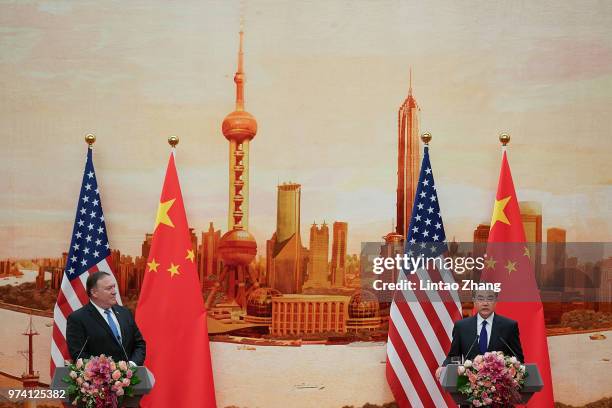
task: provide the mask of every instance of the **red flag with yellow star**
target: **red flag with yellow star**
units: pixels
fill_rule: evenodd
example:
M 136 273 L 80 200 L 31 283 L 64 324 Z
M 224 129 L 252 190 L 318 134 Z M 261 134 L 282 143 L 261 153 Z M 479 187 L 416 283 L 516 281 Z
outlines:
M 209 408 L 216 407 L 207 325 L 207 318 L 196 268 L 194 250 L 192 245 L 182 196 L 174 159 L 174 152 L 170 157 L 157 213 L 151 247 L 141 291 L 136 311 L 136 320 L 147 344 L 145 366 L 150 369 L 155 378 L 155 384 L 150 394 L 141 400 L 141 407 L 180 407 L 193 406 Z
M 544 382 L 544 388 L 533 396 L 527 405 L 531 407 L 552 407 L 554 403 L 550 365 L 543 309 L 528 248 L 525 243 L 525 235 L 518 202 L 506 153 L 504 149 L 499 181 L 491 223 L 488 241 L 486 267 L 482 275 L 483 281 L 501 283 L 501 290 L 495 312 L 517 321 L 519 325 L 520 337 L 526 363 L 536 363 Z

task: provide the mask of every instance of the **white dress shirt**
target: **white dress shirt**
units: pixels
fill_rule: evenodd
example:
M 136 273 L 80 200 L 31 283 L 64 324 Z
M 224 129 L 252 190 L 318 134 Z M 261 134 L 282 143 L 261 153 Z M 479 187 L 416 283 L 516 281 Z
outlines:
M 487 332 L 487 348 L 489 344 L 491 337 L 493 321 L 494 317 L 494 313 L 490 313 L 492 314 L 486 319 L 483 319 L 483 318 L 478 312 L 477 317 L 477 334 L 478 338 L 480 337 L 480 333 L 482 328 L 482 323 L 486 320 L 487 322 L 486 330 Z
M 120 336 L 122 337 L 121 327 L 114 312 L 111 307 L 110 311 L 111 311 L 110 315 L 114 322 L 118 330 Z M 107 315 L 105 313 L 105 309 L 104 309 L 100 307 L 92 301 L 91 300 L 92 305 L 96 308 L 107 324 L 108 325 Z M 110 329 L 110 324 L 109 327 Z

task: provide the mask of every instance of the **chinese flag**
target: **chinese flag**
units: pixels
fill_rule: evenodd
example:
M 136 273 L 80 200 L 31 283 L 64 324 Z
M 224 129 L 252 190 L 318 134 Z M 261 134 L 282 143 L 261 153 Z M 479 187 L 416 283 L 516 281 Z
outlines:
M 145 366 L 151 370 L 155 378 L 155 383 L 151 393 L 142 399 L 141 407 L 216 407 L 207 325 L 207 319 L 196 268 L 195 252 L 190 238 L 184 205 L 174 159 L 174 152 L 170 157 L 156 218 L 154 232 L 143 283 L 136 311 L 136 321 L 147 343 Z
M 484 281 L 501 283 L 501 291 L 495 312 L 518 321 L 521 341 L 526 363 L 536 363 L 544 383 L 543 389 L 532 397 L 528 404 L 529 407 L 553 407 L 554 403 L 552 383 L 543 309 L 530 259 L 530 253 L 527 246 L 518 202 L 505 150 L 504 149 L 499 181 L 491 223 L 488 241 L 486 268 L 482 275 Z

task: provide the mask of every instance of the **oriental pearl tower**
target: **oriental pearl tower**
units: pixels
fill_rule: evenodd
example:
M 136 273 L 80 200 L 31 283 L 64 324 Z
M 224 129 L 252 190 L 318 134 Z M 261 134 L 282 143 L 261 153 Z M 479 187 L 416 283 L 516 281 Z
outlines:
M 249 175 L 249 144 L 257 132 L 257 120 L 244 109 L 243 34 L 240 30 L 240 41 L 238 57 L 238 68 L 233 79 L 236 85 L 236 95 L 235 110 L 226 116 L 222 124 L 222 133 L 229 142 L 229 195 L 228 232 L 223 235 L 220 240 L 218 250 L 224 266 L 223 275 L 227 281 L 227 300 L 234 301 L 244 308 L 246 301 L 246 279 L 249 274 L 249 266 L 258 251 L 255 239 L 248 231 Z

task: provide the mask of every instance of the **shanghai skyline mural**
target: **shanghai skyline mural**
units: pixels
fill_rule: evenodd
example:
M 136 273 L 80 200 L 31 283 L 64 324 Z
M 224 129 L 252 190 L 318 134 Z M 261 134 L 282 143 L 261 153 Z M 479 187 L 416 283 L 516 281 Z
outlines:
M 359 340 L 373 345 L 386 340 L 389 306 L 363 287 L 363 242 L 401 243 L 408 229 L 422 155 L 421 133 L 431 132 L 430 154 L 447 238 L 458 244 L 454 253 L 478 252 L 486 241 L 501 157 L 498 135 L 507 131 L 512 137 L 508 151 L 528 242 L 550 245 L 548 254 L 533 252 L 537 282 L 558 288 L 556 296 L 588 281 L 601 290 L 599 299 L 612 299 L 612 263 L 607 252 L 592 263 L 565 252 L 573 243 L 610 242 L 612 185 L 610 161 L 612 51 L 610 6 L 585 7 L 572 21 L 569 3 L 546 14 L 546 5 L 524 4 L 520 8 L 499 4 L 467 12 L 451 2 L 441 2 L 438 7 L 406 3 L 316 4 L 306 3 L 188 2 L 181 8 L 157 2 L 127 4 L 120 10 L 105 4 L 37 1 L 2 5 L 0 69 L 4 91 L 0 130 L 6 148 L 0 152 L 2 194 L 0 198 L 0 308 L 7 313 L 37 316 L 34 354 L 49 352 L 42 344 L 64 270 L 86 152 L 85 133 L 96 134 L 93 155 L 115 273 L 124 303 L 133 310 L 145 275 L 161 185 L 169 151 L 168 136 L 177 135 L 176 160 L 203 298 L 209 313 L 209 335 L 220 344 L 236 344 L 244 351 L 256 346 L 347 345 Z M 545 309 L 549 336 L 612 328 L 612 309 L 605 303 L 552 302 Z M 21 343 L 13 339 L 0 359 L 12 376 L 22 364 Z

